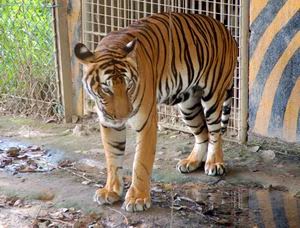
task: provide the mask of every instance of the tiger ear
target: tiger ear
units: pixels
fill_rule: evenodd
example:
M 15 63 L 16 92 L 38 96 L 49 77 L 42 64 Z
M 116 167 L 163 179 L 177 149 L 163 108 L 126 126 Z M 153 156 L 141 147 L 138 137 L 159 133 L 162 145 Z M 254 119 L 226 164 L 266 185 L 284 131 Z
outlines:
M 81 43 L 77 43 L 74 49 L 75 56 L 78 58 L 81 63 L 86 64 L 94 62 L 95 58 L 94 52 L 93 54 L 85 45 Z
M 133 40 L 126 44 L 125 48 L 124 46 L 124 50 L 126 53 L 126 57 L 128 57 L 135 58 L 136 56 L 136 51 L 137 43 L 138 39 L 136 38 L 133 39 Z

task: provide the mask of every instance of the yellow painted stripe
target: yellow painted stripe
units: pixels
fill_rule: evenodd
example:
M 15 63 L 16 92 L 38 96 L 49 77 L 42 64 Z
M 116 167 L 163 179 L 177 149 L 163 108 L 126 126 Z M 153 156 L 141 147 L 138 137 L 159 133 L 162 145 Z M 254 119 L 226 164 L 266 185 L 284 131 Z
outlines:
M 300 7 L 300 1 L 298 0 L 290 0 L 286 2 L 282 8 L 278 13 L 270 25 L 266 30 L 260 39 L 250 61 L 249 78 L 249 90 L 251 91 L 258 72 L 260 68 L 263 58 L 268 48 L 274 37 L 281 29 L 299 9 Z
M 299 227 L 300 223 L 300 219 L 298 214 L 297 199 L 294 197 L 288 194 L 284 194 L 284 202 L 285 214 L 287 218 L 289 227 L 293 228 L 294 227 Z
M 260 190 L 262 191 L 257 191 L 256 194 L 259 205 L 261 216 L 265 227 L 276 227 L 275 223 L 274 222 L 273 213 L 269 195 L 269 193 L 268 191 Z
M 299 113 L 300 111 L 300 74 L 292 91 L 289 99 L 287 105 L 286 110 L 284 116 L 283 135 L 284 139 L 285 139 L 292 142 L 296 141 L 297 122 Z
M 250 10 L 250 26 L 252 23 L 260 13 L 267 4 L 268 2 L 268 0 L 253 0 L 251 1 Z
M 254 132 L 265 135 L 267 134 L 268 126 L 269 121 L 271 116 L 272 108 L 276 91 L 280 82 L 281 76 L 286 66 L 286 65 L 297 49 L 296 47 L 300 47 L 300 32 L 297 33 L 293 38 L 276 64 L 272 70 L 265 85 L 263 93 L 257 113 L 254 128 Z

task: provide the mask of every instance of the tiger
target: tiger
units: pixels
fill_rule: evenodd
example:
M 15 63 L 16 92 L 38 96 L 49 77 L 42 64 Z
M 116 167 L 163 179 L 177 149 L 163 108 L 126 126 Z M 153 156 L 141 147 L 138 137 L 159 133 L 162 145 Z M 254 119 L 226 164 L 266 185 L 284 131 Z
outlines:
M 170 12 L 154 14 L 134 22 L 126 28 L 111 32 L 101 40 L 93 53 L 83 43 L 77 43 L 74 49 L 75 56 L 85 67 L 85 72 L 82 79 L 84 87 L 87 92 L 95 102 L 100 124 L 101 137 L 104 148 L 107 168 L 107 178 L 106 185 L 95 192 L 95 201 L 102 205 L 115 203 L 121 199 L 123 192 L 123 182 L 122 173 L 126 139 L 126 126 L 130 126 L 136 133 L 136 149 L 133 163 L 131 184 L 126 194 L 122 208 L 129 212 L 143 211 L 151 207 L 150 187 L 157 140 L 158 117 L 157 104 L 178 105 L 180 113 L 184 122 L 189 128 L 195 139 L 195 143 L 191 152 L 188 157 L 178 162 L 176 169 L 182 173 L 188 173 L 197 169 L 205 161 L 204 170 L 206 174 L 212 176 L 225 174 L 221 135 L 227 130 L 233 93 L 233 76 L 237 60 L 238 50 L 237 42 L 223 24 L 211 17 L 199 14 L 189 14 Z

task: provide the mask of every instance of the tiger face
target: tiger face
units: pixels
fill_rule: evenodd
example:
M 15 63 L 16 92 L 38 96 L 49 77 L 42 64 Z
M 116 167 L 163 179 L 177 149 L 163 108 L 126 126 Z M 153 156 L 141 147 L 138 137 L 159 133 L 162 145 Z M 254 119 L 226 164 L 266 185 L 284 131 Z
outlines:
M 137 67 L 135 53 L 136 40 L 133 40 L 122 48 L 116 49 L 117 48 L 111 49 L 109 47 L 101 48 L 93 53 L 84 45 L 80 43 L 75 46 L 75 55 L 86 67 L 86 72 L 82 80 L 85 88 L 89 95 L 95 102 L 97 106 L 98 115 L 102 124 L 108 127 L 120 127 L 124 125 L 128 118 L 132 117 L 133 111 L 133 103 L 135 92 L 137 89 L 138 80 L 137 73 Z M 119 55 L 115 55 L 117 51 Z

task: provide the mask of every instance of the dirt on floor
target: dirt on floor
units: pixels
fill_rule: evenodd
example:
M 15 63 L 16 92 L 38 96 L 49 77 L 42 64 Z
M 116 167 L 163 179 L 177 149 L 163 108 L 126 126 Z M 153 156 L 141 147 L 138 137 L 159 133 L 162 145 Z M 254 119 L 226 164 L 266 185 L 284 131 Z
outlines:
M 250 136 L 247 146 L 231 142 L 224 142 L 224 150 L 227 173 L 222 177 L 210 177 L 204 174 L 203 167 L 190 174 L 180 174 L 175 168 L 178 161 L 186 157 L 192 149 L 194 141 L 193 135 L 161 128 L 158 134 L 158 142 L 151 187 L 152 208 L 142 213 L 128 213 L 121 209 L 122 202 L 109 206 L 100 206 L 93 202 L 93 196 L 96 189 L 103 186 L 106 180 L 106 171 L 103 147 L 100 140 L 99 126 L 95 118 L 88 117 L 82 120 L 74 119 L 75 124 L 48 123 L 26 118 L 0 117 L 0 227 L 190 227 L 298 227 L 300 222 L 300 145 L 284 143 L 276 139 L 268 139 L 255 136 Z M 125 190 L 129 188 L 131 181 L 130 177 L 135 145 L 135 132 L 128 128 L 124 171 Z

